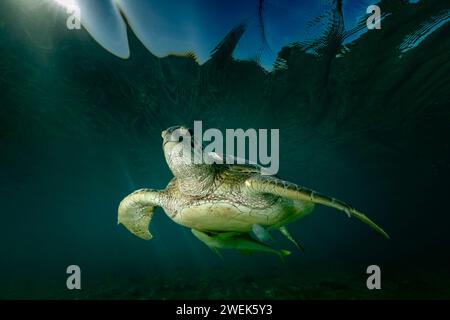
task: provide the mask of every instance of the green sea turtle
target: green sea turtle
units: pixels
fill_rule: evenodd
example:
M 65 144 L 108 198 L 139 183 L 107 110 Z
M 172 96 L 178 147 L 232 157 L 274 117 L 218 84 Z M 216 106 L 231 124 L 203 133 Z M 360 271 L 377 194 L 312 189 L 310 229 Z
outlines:
M 192 138 L 192 130 L 182 127 L 172 127 L 162 132 L 164 154 L 167 163 L 174 176 L 164 190 L 140 189 L 130 194 L 121 201 L 118 211 L 118 223 L 124 225 L 130 232 L 143 239 L 148 240 L 153 238 L 148 229 L 155 207 L 162 207 L 168 216 L 175 222 L 191 229 L 195 236 L 216 252 L 222 248 L 234 248 L 244 252 L 262 251 L 275 253 L 281 256 L 289 254 L 288 250 L 277 250 L 266 244 L 270 238 L 269 230 L 278 230 L 298 247 L 302 249 L 300 245 L 288 231 L 285 225 L 310 213 L 317 203 L 343 211 L 350 217 L 355 217 L 385 237 L 390 238 L 383 230 L 363 214 L 346 203 L 289 182 L 283 181 L 273 176 L 264 175 L 260 166 L 252 165 L 195 163 L 191 155 L 203 154 L 203 147 Z M 190 145 L 183 142 L 189 137 Z M 210 156 L 218 157 L 217 153 Z

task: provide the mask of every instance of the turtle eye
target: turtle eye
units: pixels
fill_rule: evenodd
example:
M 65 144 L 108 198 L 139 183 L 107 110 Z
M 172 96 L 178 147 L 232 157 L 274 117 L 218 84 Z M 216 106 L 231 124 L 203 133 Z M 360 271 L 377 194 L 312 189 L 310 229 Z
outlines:
M 182 142 L 183 140 L 183 136 L 179 136 L 178 138 L 178 142 Z

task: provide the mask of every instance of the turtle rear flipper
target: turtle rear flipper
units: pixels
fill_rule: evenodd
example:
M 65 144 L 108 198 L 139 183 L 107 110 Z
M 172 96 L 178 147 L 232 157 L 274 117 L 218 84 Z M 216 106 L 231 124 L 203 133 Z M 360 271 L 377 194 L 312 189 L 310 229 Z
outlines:
M 279 231 L 289 240 L 300 250 L 303 252 L 305 251 L 303 246 L 295 239 L 287 229 L 285 226 L 283 226 L 279 228 Z
M 271 194 L 289 199 L 314 203 L 323 205 L 337 209 L 346 213 L 350 217 L 355 217 L 366 224 L 375 231 L 388 239 L 391 237 L 380 227 L 365 215 L 348 204 L 344 202 L 331 197 L 326 196 L 301 186 L 274 178 L 270 177 L 255 176 L 246 180 L 245 184 L 249 192 L 261 194 Z
M 267 229 L 258 224 L 253 224 L 252 227 L 252 232 L 255 237 L 261 242 L 263 243 L 267 243 L 274 240 Z
M 281 259 L 285 256 L 290 254 L 290 252 L 286 250 L 281 250 L 275 249 L 265 244 L 254 239 L 247 234 L 243 233 L 229 232 L 214 234 L 209 234 L 205 232 L 195 229 L 191 229 L 192 233 L 201 241 L 214 251 L 218 249 L 236 249 L 247 254 L 255 252 L 265 252 L 277 254 Z
M 129 195 L 122 200 L 119 206 L 118 213 L 118 223 L 123 225 L 133 234 L 145 240 L 151 240 L 152 236 L 148 229 L 155 207 L 160 206 L 163 196 L 163 192 L 149 189 L 142 189 L 134 192 Z

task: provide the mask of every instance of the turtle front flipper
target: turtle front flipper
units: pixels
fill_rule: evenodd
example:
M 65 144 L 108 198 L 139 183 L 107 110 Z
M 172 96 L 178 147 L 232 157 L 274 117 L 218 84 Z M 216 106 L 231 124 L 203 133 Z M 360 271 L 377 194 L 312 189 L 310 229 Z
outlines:
M 161 206 L 164 196 L 162 191 L 147 189 L 141 189 L 132 193 L 123 199 L 120 204 L 118 210 L 118 223 L 123 225 L 133 234 L 145 240 L 150 240 L 152 236 L 148 229 L 155 207 Z
M 350 217 L 355 217 L 366 224 L 381 235 L 388 239 L 391 237 L 380 227 L 365 215 L 348 204 L 344 202 L 331 197 L 326 196 L 301 186 L 272 177 L 266 177 L 256 176 L 250 178 L 245 181 L 245 185 L 248 191 L 248 192 L 262 194 L 270 194 L 294 200 L 300 201 L 311 202 L 316 204 L 320 204 L 340 210 L 346 213 Z
M 215 233 L 209 233 L 194 229 L 191 229 L 192 233 L 201 241 L 214 251 L 217 252 L 217 249 L 236 249 L 247 254 L 254 252 L 265 252 L 277 254 L 281 258 L 291 253 L 287 250 L 283 250 L 275 249 L 269 246 L 254 239 L 247 234 L 243 233 L 231 232 Z

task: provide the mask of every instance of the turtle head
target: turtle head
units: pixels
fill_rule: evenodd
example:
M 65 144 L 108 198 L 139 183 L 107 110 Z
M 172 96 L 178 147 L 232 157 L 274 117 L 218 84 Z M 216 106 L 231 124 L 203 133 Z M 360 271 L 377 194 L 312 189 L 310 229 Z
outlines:
M 180 177 L 190 172 L 202 162 L 202 148 L 201 143 L 195 139 L 193 130 L 183 126 L 174 126 L 162 131 L 163 145 L 163 149 L 166 161 L 173 174 Z

